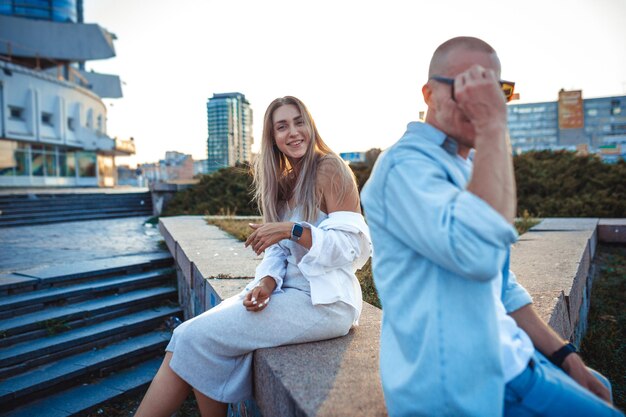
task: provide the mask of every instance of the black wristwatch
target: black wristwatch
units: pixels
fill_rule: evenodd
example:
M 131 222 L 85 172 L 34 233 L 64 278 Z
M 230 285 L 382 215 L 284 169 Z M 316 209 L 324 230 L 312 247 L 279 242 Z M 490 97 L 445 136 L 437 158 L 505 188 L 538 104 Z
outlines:
M 299 241 L 302 235 L 303 231 L 303 226 L 300 224 L 296 222 L 293 226 L 291 231 L 291 235 L 290 239 L 295 242 Z
M 560 368 L 561 368 L 564 361 L 567 356 L 572 353 L 576 353 L 577 351 L 576 347 L 572 343 L 568 343 L 553 353 L 549 358 L 552 363 Z

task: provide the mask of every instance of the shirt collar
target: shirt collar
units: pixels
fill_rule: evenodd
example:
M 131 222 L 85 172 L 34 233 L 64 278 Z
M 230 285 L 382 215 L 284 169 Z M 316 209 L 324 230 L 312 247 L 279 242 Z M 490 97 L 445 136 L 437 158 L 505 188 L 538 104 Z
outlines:
M 408 132 L 419 134 L 427 141 L 441 147 L 452 156 L 456 156 L 458 153 L 458 144 L 456 140 L 448 136 L 443 132 L 431 125 L 421 122 L 410 122 L 407 128 Z

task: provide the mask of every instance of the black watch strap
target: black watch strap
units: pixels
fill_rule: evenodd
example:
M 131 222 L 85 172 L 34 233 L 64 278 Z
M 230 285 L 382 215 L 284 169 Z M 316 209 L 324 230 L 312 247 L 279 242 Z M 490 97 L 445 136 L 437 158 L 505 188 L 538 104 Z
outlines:
M 549 359 L 553 364 L 561 368 L 564 361 L 567 356 L 572 353 L 576 353 L 577 351 L 576 347 L 572 343 L 568 343 L 562 347 L 552 354 Z

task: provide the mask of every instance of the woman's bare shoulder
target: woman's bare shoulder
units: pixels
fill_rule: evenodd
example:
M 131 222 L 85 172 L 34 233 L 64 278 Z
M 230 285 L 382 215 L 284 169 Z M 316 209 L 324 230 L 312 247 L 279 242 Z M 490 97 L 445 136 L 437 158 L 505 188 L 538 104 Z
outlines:
M 358 192 L 354 178 L 350 169 L 342 159 L 335 155 L 330 154 L 321 157 L 318 163 L 317 176 L 317 185 L 318 189 L 322 195 L 322 207 L 329 212 L 341 210 L 355 211 L 360 212 Z

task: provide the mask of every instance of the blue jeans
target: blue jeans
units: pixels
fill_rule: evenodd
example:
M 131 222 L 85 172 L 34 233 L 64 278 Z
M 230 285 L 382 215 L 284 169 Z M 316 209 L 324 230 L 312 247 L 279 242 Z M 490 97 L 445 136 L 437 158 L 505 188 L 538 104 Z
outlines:
M 540 353 L 536 351 L 528 366 L 522 373 L 507 384 L 505 390 L 505 398 L 504 417 L 556 416 L 579 417 L 600 416 L 624 416 L 624 414 L 610 405 L 581 386 L 562 370 L 554 365 Z M 595 376 L 611 391 L 610 382 L 603 376 L 592 370 Z

